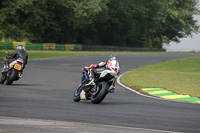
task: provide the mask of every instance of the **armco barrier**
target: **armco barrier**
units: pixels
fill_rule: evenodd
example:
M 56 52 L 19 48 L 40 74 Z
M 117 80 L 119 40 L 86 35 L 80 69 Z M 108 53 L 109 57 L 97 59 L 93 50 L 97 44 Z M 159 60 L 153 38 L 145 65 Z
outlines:
M 74 46 L 75 51 L 82 51 L 82 44 L 75 44 L 75 48 Z
M 51 43 L 43 43 L 43 50 L 55 50 L 55 45 L 57 44 Z
M 61 51 L 65 51 L 66 50 L 66 46 L 65 45 L 67 44 L 56 44 L 55 49 Z
M 66 50 L 69 51 L 74 51 L 75 49 L 75 44 L 66 44 Z
M 43 50 L 43 44 L 41 43 L 29 43 L 26 45 L 26 49 L 29 50 Z
M 13 49 L 17 49 L 17 46 L 20 45 L 24 45 L 24 47 L 26 47 L 26 43 L 24 42 L 13 42 Z
M 145 51 L 154 51 L 163 52 L 161 51 L 165 52 L 165 51 L 164 49 L 148 48 L 143 48 L 127 47 L 112 46 L 104 45 L 97 45 L 93 46 L 89 45 L 82 45 L 82 50 L 87 51 L 142 51 L 140 52 Z
M 16 42 L 0 42 L 0 50 L 3 49 L 16 49 L 16 47 L 20 44 L 25 46 L 27 50 L 52 50 L 69 51 L 103 51 L 156 51 L 161 52 L 166 50 L 163 49 L 148 48 L 144 48 L 126 47 L 115 46 L 105 45 L 94 45 L 76 44 L 64 44 L 46 43 L 34 43 Z
M 0 50 L 3 49 L 7 50 L 8 49 L 13 49 L 13 42 L 0 42 Z

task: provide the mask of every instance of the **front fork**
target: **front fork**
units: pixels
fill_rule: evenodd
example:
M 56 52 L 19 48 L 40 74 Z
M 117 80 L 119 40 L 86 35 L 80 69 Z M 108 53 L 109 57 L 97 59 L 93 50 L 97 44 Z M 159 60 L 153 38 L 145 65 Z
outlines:
M 91 95 L 90 96 L 89 90 L 89 86 L 87 87 L 84 85 L 87 83 L 83 83 L 83 85 L 81 82 L 80 88 L 81 89 L 77 91 L 80 91 L 80 99 L 83 100 L 89 100 Z

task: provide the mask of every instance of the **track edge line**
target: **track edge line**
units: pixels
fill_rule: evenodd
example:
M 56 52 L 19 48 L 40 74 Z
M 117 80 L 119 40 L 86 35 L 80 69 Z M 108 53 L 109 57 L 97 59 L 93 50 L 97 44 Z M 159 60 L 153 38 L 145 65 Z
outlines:
M 175 100 L 167 99 L 156 97 L 154 97 L 150 95 L 146 95 L 140 92 L 135 90 L 135 89 L 129 87 L 122 83 L 121 84 L 120 78 L 125 74 L 131 71 L 128 71 L 120 75 L 117 79 L 117 83 L 123 87 L 139 95 L 150 98 L 162 100 L 175 102 L 188 103 L 196 104 L 200 104 L 200 103 L 190 102 L 181 101 Z

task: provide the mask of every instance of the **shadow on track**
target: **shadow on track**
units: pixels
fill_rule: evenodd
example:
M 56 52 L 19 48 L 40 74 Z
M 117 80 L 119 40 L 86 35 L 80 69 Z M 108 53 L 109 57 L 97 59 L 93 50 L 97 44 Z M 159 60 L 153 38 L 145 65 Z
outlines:
M 123 105 L 135 105 L 140 103 L 134 102 L 124 102 L 126 101 L 122 102 L 118 101 L 108 102 L 106 101 L 99 104 L 93 104 L 88 100 L 89 101 L 84 100 L 86 101 L 77 102 L 79 103 L 74 102 L 74 104 L 80 105 L 79 104 L 87 105 L 91 105 L 96 106 L 94 105 L 99 106 L 110 106 Z
M 13 84 L 10 86 L 42 86 L 42 84 Z

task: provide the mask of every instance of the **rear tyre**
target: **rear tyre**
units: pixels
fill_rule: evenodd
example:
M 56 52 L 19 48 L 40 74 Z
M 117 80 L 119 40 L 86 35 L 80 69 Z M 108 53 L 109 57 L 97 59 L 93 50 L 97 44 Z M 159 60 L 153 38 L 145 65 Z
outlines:
M 7 76 L 6 81 L 6 85 L 11 85 L 15 79 L 18 73 L 18 71 L 14 69 L 12 69 L 11 72 L 10 76 Z
M 97 85 L 97 89 L 96 93 L 92 94 L 91 98 L 91 102 L 94 104 L 98 104 L 102 102 L 106 95 L 107 95 L 109 86 L 107 82 L 102 82 Z

